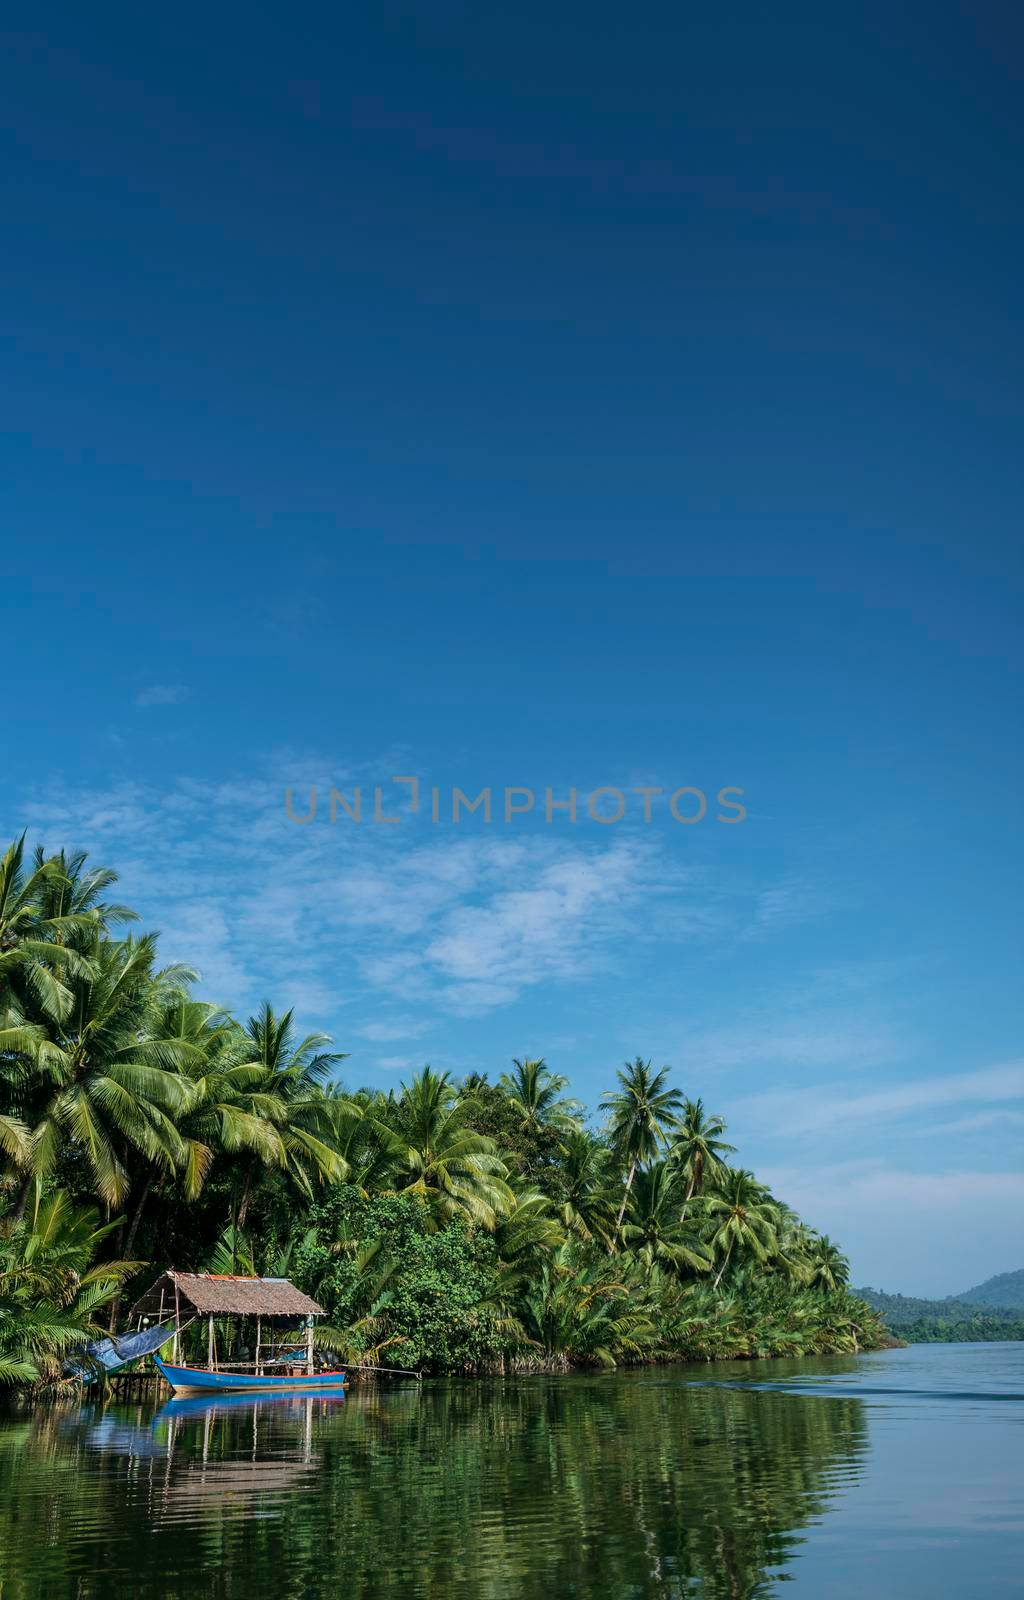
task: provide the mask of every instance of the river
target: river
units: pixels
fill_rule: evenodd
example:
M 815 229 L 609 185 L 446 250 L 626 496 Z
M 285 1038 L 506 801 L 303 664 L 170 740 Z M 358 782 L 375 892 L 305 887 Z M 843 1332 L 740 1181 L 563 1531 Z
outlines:
M 1024 1580 L 1024 1343 L 917 1346 L 854 1358 L 738 1363 L 497 1382 L 472 1381 L 354 1389 L 346 1399 L 178 1401 L 159 1407 L 50 1406 L 0 1412 L 0 1595 L 3 1600 L 117 1600 L 121 1596 L 232 1597 L 243 1600 L 295 1597 L 520 1597 L 525 1600 L 714 1596 L 729 1600 L 780 1594 L 826 1600 L 1014 1595 Z

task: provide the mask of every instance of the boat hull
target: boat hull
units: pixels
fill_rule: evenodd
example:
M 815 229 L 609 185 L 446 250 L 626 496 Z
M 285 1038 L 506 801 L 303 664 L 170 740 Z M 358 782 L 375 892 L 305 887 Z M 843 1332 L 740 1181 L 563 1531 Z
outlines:
M 193 1396 L 207 1396 L 213 1393 L 256 1393 L 301 1394 L 334 1391 L 347 1387 L 347 1376 L 344 1370 L 306 1375 L 262 1375 L 211 1371 L 167 1364 L 154 1356 L 155 1365 L 176 1395 Z

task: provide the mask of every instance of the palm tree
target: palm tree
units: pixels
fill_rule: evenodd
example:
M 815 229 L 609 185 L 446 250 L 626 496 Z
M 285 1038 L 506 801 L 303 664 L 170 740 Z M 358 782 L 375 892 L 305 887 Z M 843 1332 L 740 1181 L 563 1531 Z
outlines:
M 77 914 L 47 915 L 41 905 L 46 889 L 62 876 L 55 860 L 39 861 L 31 872 L 23 870 L 24 833 L 0 857 L 0 1014 L 7 1014 L 11 1025 L 33 1020 L 28 1013 L 35 1011 L 45 1020 L 62 1021 L 69 1013 L 74 1000 L 68 980 L 89 975 L 89 965 L 79 952 L 68 945 L 67 937 L 74 929 L 89 924 L 89 917 Z
M 287 1156 L 277 1122 L 264 1112 L 259 1092 L 265 1080 L 265 1067 L 246 1060 L 252 1043 L 236 1023 L 213 1005 L 191 999 L 186 992 L 173 993 L 159 1015 L 158 1034 L 173 1052 L 187 1097 L 174 1118 L 180 1143 L 174 1163 L 146 1161 L 123 1250 L 130 1256 L 146 1202 L 155 1182 L 163 1193 L 172 1174 L 187 1203 L 197 1200 L 216 1157 L 250 1153 L 262 1166 L 286 1166 Z
M 712 1251 L 723 1258 L 713 1285 L 717 1289 L 734 1251 L 765 1263 L 777 1242 L 775 1230 L 776 1210 L 767 1192 L 748 1170 L 728 1170 L 718 1187 L 703 1198 L 703 1212 L 708 1221 L 708 1242 Z
M 631 1279 L 628 1273 L 612 1273 L 608 1263 L 581 1260 L 571 1245 L 564 1245 L 550 1258 L 543 1260 L 519 1304 L 519 1320 L 529 1343 L 541 1354 L 545 1365 L 567 1369 L 576 1362 L 614 1368 L 617 1358 L 636 1358 L 652 1346 L 657 1336 L 647 1286 Z
M 578 1102 L 561 1098 L 562 1092 L 568 1085 L 568 1078 L 550 1071 L 543 1059 L 513 1058 L 513 1074 L 503 1074 L 499 1080 L 499 1086 L 505 1093 L 520 1116 L 524 1125 L 535 1131 L 545 1127 L 567 1130 L 577 1123 Z
M 100 898 L 119 881 L 115 870 L 103 867 L 87 867 L 88 855 L 81 851 L 69 854 L 63 849 L 47 858 L 42 847 L 37 847 L 34 856 L 35 869 L 51 868 L 40 881 L 38 901 L 40 915 L 49 926 L 59 928 L 76 947 L 83 933 L 87 942 L 97 928 L 107 933 L 114 924 L 139 921 L 138 914 L 127 906 Z
M 31 871 L 23 869 L 24 834 L 9 847 L 0 863 L 0 1150 L 18 1173 L 47 1169 L 52 1155 L 34 1142 L 26 1117 L 40 1113 L 54 1083 L 62 1081 L 67 1069 L 67 1033 L 77 1028 L 73 1013 L 84 992 L 98 977 L 94 958 L 98 941 L 113 920 L 133 920 L 133 912 L 100 899 L 117 875 L 105 867 L 87 870 L 84 852 L 68 857 L 63 850 L 50 857 L 38 846 Z M 28 1196 L 26 1187 L 15 1213 L 20 1217 Z
M 395 1163 L 395 1140 L 384 1124 L 386 1113 L 381 1113 L 384 1097 L 364 1089 L 348 1094 L 338 1083 L 328 1083 L 322 1091 L 334 1132 L 334 1142 L 346 1168 L 345 1182 L 352 1184 L 365 1196 L 390 1186 Z
M 33 1214 L 0 1231 L 0 1386 L 59 1378 L 67 1354 L 101 1332 L 96 1316 L 119 1292 L 122 1284 L 138 1267 L 138 1263 L 114 1260 L 94 1265 L 100 1245 L 119 1222 L 100 1226 L 94 1208 L 75 1209 L 67 1193 L 59 1191 L 42 1198 L 38 1184 Z
M 607 1147 L 586 1130 L 576 1129 L 567 1133 L 559 1146 L 561 1160 L 559 1172 L 561 1203 L 558 1211 L 564 1227 L 588 1242 L 595 1236 L 604 1241 L 610 1239 L 614 1229 L 615 1207 L 609 1196 L 609 1153 Z
M 727 1128 L 722 1117 L 705 1115 L 702 1098 L 693 1101 L 685 1098 L 678 1128 L 673 1137 L 671 1148 L 672 1159 L 678 1166 L 687 1184 L 683 1206 L 683 1216 L 692 1197 L 700 1195 L 706 1178 L 716 1179 L 723 1170 L 722 1155 L 734 1152 L 735 1147 L 725 1142 L 722 1136 Z
M 680 1216 L 680 1196 L 678 1175 L 671 1162 L 661 1159 L 639 1170 L 628 1204 L 628 1220 L 622 1228 L 623 1245 L 635 1252 L 649 1270 L 657 1264 L 676 1270 L 687 1267 L 696 1272 L 710 1272 L 712 1262 L 701 1248 L 699 1240 L 684 1231 Z
M 347 1365 L 379 1365 L 384 1353 L 408 1342 L 406 1335 L 387 1333 L 387 1314 L 394 1300 L 394 1281 L 400 1272 L 400 1262 L 384 1252 L 382 1241 L 378 1239 L 358 1245 L 350 1254 L 354 1279 L 347 1291 L 348 1316 L 344 1326 L 319 1325 L 313 1334 L 317 1348 L 329 1350 Z
M 813 1275 L 810 1252 L 813 1237 L 797 1213 L 785 1203 L 773 1199 L 773 1224 L 775 1235 L 775 1243 L 772 1253 L 772 1267 L 775 1272 L 785 1274 L 794 1285 L 805 1286 L 811 1282 Z
M 45 1074 L 38 1074 L 27 1087 L 25 1100 L 33 1130 L 33 1165 L 43 1175 L 52 1169 L 64 1144 L 81 1155 L 98 1195 L 110 1206 L 120 1205 L 130 1186 L 129 1158 L 132 1151 L 167 1169 L 180 1165 L 186 1155 L 174 1121 L 189 1100 L 189 1088 L 179 1072 L 180 1050 L 175 1040 L 160 1036 L 158 1020 L 167 996 L 195 975 L 178 968 L 154 970 L 155 935 L 117 942 L 96 939 L 89 957 L 89 977 L 75 975 L 73 1005 L 61 1022 L 52 1024 Z
M 522 1272 L 531 1271 L 539 1257 L 556 1249 L 565 1241 L 565 1233 L 548 1196 L 530 1183 L 512 1184 L 512 1204 L 507 1214 L 498 1220 L 495 1230 L 495 1246 L 500 1260 Z
M 646 1064 L 639 1056 L 616 1075 L 621 1089 L 604 1097 L 600 1105 L 610 1113 L 610 1129 L 613 1147 L 628 1171 L 615 1229 L 617 1237 L 638 1165 L 653 1159 L 666 1142 L 666 1129 L 674 1124 L 681 1097 L 679 1091 L 667 1087 L 668 1067 L 652 1073 L 650 1060 Z
M 811 1284 L 833 1291 L 847 1288 L 849 1281 L 849 1261 L 838 1246 L 826 1234 L 811 1240 L 809 1251 L 809 1264 L 811 1271 Z
M 266 1001 L 258 1014 L 247 1021 L 242 1065 L 256 1069 L 247 1089 L 248 1107 L 265 1122 L 267 1141 L 275 1145 L 277 1164 L 284 1168 L 303 1194 L 311 1198 L 315 1183 L 343 1181 L 349 1169 L 338 1149 L 337 1134 L 339 1101 L 326 1093 L 334 1067 L 346 1058 L 346 1053 L 329 1051 L 330 1036 L 316 1032 L 296 1041 L 291 1010 L 278 1017 Z M 257 1167 L 251 1159 L 246 1166 L 236 1220 L 238 1227 L 244 1226 Z
M 16 1110 L 23 1107 L 27 1083 L 30 1079 L 32 1059 L 36 1056 L 39 1043 L 45 1036 L 43 1030 L 31 1025 L 12 1023 L 8 1012 L 0 1020 L 0 1109 L 0 1155 L 9 1165 L 9 1174 L 0 1177 L 3 1188 L 31 1170 L 32 1156 L 31 1129 Z
M 459 1099 L 447 1073 L 435 1074 L 427 1065 L 407 1086 L 403 1084 L 401 1097 L 393 1107 L 383 1107 L 383 1114 L 394 1121 L 390 1129 L 394 1137 L 397 1188 L 423 1196 L 437 1214 L 446 1219 L 460 1214 L 493 1230 L 500 1216 L 512 1210 L 514 1202 L 504 1162 L 496 1155 L 494 1140 L 471 1130 L 465 1123 L 472 1110 L 468 1102 Z

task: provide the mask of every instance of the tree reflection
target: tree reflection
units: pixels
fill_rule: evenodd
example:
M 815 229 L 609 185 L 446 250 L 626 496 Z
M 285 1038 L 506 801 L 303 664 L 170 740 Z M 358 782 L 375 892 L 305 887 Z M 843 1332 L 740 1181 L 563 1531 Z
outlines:
M 706 1596 L 742 1600 L 767 1594 L 796 1556 L 808 1525 L 824 1514 L 837 1485 L 857 1474 L 868 1441 L 862 1401 L 688 1382 L 693 1374 L 663 1369 L 635 1374 L 356 1390 L 341 1405 L 316 1397 L 171 1405 L 155 1416 L 141 1407 L 94 1412 L 41 1411 L 0 1425 L 0 1499 L 6 1523 L 0 1567 L 3 1599 L 173 1594 L 177 1596 L 487 1596 L 550 1600 L 563 1596 Z M 707 1377 L 734 1377 L 736 1369 L 707 1369 Z M 782 1362 L 772 1364 L 772 1377 L 786 1377 Z

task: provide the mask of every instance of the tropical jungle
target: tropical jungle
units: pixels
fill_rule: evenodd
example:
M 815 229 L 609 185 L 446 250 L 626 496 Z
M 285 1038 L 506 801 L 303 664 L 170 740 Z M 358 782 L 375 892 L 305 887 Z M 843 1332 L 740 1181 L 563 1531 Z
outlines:
M 0 1384 L 35 1389 L 64 1382 L 69 1352 L 122 1320 L 135 1292 L 164 1268 L 288 1276 L 322 1303 L 328 1315 L 317 1337 L 344 1360 L 450 1374 L 528 1373 L 656 1362 L 851 1352 L 891 1343 L 879 1315 L 850 1291 L 843 1252 L 736 1161 L 723 1118 L 640 1055 L 613 1074 L 593 1120 L 543 1059 L 515 1058 L 493 1078 L 482 1070 L 457 1081 L 426 1066 L 391 1093 L 344 1087 L 344 1056 L 323 1033 L 302 1035 L 285 1000 L 243 1021 L 199 997 L 193 969 L 160 965 L 157 938 L 115 897 L 116 873 L 76 853 L 29 851 L 22 836 L 0 860 Z

